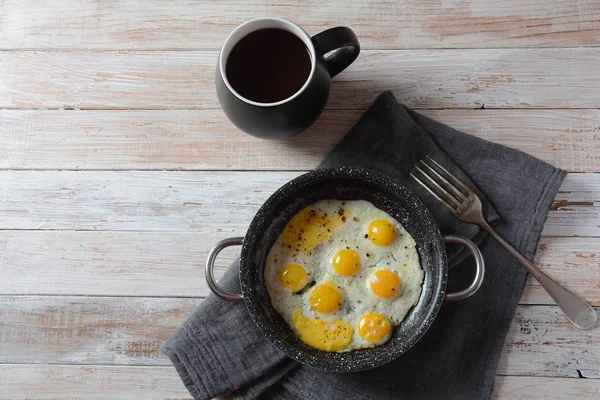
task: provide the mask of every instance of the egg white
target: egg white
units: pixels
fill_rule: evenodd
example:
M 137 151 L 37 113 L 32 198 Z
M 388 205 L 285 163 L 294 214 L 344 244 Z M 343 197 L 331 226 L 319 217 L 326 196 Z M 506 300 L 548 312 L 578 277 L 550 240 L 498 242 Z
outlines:
M 371 347 L 385 343 L 391 335 L 392 331 L 378 343 L 371 343 L 362 338 L 357 331 L 358 322 L 363 315 L 370 312 L 377 312 L 387 317 L 393 326 L 400 324 L 409 311 L 419 300 L 424 274 L 420 264 L 415 241 L 399 222 L 369 202 L 361 200 L 353 201 L 325 200 L 312 204 L 311 208 L 319 213 L 336 214 L 340 209 L 344 209 L 345 222 L 335 229 L 324 242 L 320 244 L 308 255 L 283 246 L 283 237 L 280 235 L 268 254 L 265 269 L 265 282 L 273 306 L 291 326 L 290 321 L 292 314 L 299 309 L 308 318 L 329 321 L 341 320 L 352 325 L 354 331 L 351 343 L 340 352 L 362 348 Z M 333 282 L 342 297 L 342 305 L 331 314 L 316 313 L 309 304 L 309 296 L 312 289 L 311 285 L 317 285 L 329 281 Z M 395 272 L 400 278 L 402 283 L 400 293 L 392 298 L 382 298 L 375 295 L 369 287 L 369 278 L 378 269 L 385 269 Z M 296 295 L 280 284 L 279 271 L 285 266 L 294 262 L 304 267 L 308 274 L 308 285 Z M 353 277 L 345 277 L 336 273 L 331 262 L 335 254 L 345 248 L 350 248 L 359 254 L 361 262 L 358 272 Z M 380 219 L 387 220 L 395 227 L 396 238 L 389 246 L 375 246 L 365 235 L 371 222 Z

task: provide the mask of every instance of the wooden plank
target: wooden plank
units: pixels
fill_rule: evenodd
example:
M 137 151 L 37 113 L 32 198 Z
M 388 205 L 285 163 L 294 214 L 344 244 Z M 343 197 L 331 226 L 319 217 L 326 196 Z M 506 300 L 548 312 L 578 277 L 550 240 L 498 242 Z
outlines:
M 106 171 L 0 171 L 0 229 L 142 230 L 182 231 L 191 230 L 210 235 L 218 232 L 234 236 L 243 235 L 253 216 L 266 199 L 279 187 L 300 174 L 300 172 L 250 172 Z M 565 179 L 542 233 L 547 236 L 600 236 L 600 174 L 571 174 Z
M 169 366 L 154 367 L 144 366 L 131 367 L 127 366 L 98 366 L 54 365 L 0 364 L 0 375 L 2 379 L 2 391 L 0 399 L 23 400 L 29 399 L 50 400 L 72 400 L 95 399 L 118 400 L 143 399 L 192 399 L 173 367 Z
M 529 377 L 497 376 L 495 381 L 492 399 L 497 400 L 509 399 L 510 400 L 532 400 L 547 399 L 560 400 L 583 399 L 598 399 L 600 396 L 600 380 L 586 379 L 542 378 L 538 377 Z
M 542 237 L 539 244 L 535 260 L 538 267 L 553 278 L 595 306 L 600 306 L 600 238 L 584 238 Z M 556 304 L 535 279 L 530 276 L 526 283 L 520 303 L 525 304 Z
M 507 336 L 498 369 L 498 375 L 549 376 L 600 378 L 600 348 L 597 344 L 600 337 L 600 330 L 596 328 L 588 330 L 580 330 L 572 326 L 557 306 L 519 306 Z
M 219 240 L 230 235 L 219 232 L 208 234 L 189 232 L 178 232 L 169 236 L 159 232 L 25 231 L 0 231 L 0 268 L 3 278 L 0 282 L 0 294 L 126 296 L 172 296 L 205 297 L 210 293 L 205 281 L 204 266 L 208 250 Z M 540 242 L 536 263 L 547 273 L 596 306 L 600 306 L 600 238 L 579 238 L 545 237 Z M 543 289 L 534 279 L 528 279 L 521 304 L 555 304 Z M 239 248 L 233 248 L 222 253 L 218 260 L 217 277 L 221 276 L 223 272 L 239 253 Z
M 0 231 L 0 294 L 85 295 L 114 296 L 174 296 L 205 297 L 210 293 L 205 280 L 204 267 L 208 249 L 218 241 L 230 235 L 219 232 L 209 234 L 182 232 L 167 235 L 157 232 L 105 232 L 79 231 Z M 220 277 L 225 269 L 239 253 L 239 247 L 223 251 L 218 261 L 217 276 Z
M 213 52 L 107 52 L 103 53 L 85 52 L 0 52 L 0 108 L 62 108 L 69 109 L 86 108 L 91 109 L 114 108 L 187 108 L 216 107 L 218 103 L 214 86 L 214 69 L 218 55 Z M 22 71 L 30 71 L 25 76 Z
M 225 2 L 191 2 L 187 0 L 175 0 L 168 2 L 148 2 L 142 9 L 133 2 L 103 2 L 68 0 L 61 3 L 11 0 L 4 3 L 4 13 L 0 31 L 1 49 L 74 49 L 218 49 L 230 31 L 248 19 L 267 16 L 280 16 L 296 22 L 312 35 L 332 26 L 343 25 L 353 27 L 364 48 L 392 49 L 413 48 L 584 46 L 599 45 L 599 32 L 600 7 L 596 1 L 567 2 L 558 0 L 504 1 L 501 8 L 493 0 L 446 1 L 442 2 L 409 0 L 399 2 L 347 0 L 332 0 L 325 6 L 318 2 L 293 1 L 249 2 L 240 0 Z
M 0 132 L 5 132 L 0 143 L 0 168 L 13 169 L 265 169 L 295 170 L 314 168 L 361 116 L 364 111 L 327 110 L 309 131 L 286 141 L 269 141 L 256 139 L 238 130 L 227 118 L 221 110 L 160 110 L 112 111 L 99 110 L 89 111 L 33 110 L 0 110 Z M 582 140 L 593 145 L 587 138 L 591 133 L 582 127 L 582 132 L 575 141 Z M 585 168 L 593 168 L 595 162 L 600 169 L 600 161 L 594 161 L 595 155 L 589 154 L 589 162 Z M 581 124 L 587 126 L 592 121 L 583 116 L 586 122 L 580 120 Z M 585 113 L 589 110 L 577 110 Z
M 600 174 L 571 174 L 564 181 L 555 199 L 542 233 L 549 236 L 600 236 Z
M 116 364 L 139 365 L 169 365 L 170 361 L 159 352 L 160 345 L 166 341 L 184 319 L 200 301 L 196 299 L 110 297 L 27 296 L 0 296 L 0 319 L 4 322 L 0 327 L 0 363 Z M 600 338 L 600 331 L 596 329 L 585 331 L 578 330 L 568 323 L 556 306 L 520 306 L 506 342 L 498 373 L 504 375 L 578 377 L 577 369 L 586 377 L 600 378 L 600 348 L 594 345 Z
M 293 170 L 314 168 L 362 115 L 363 111 L 336 110 L 328 109 L 312 128 L 286 142 L 258 140 L 237 130 L 220 110 L 154 110 L 118 111 L 0 110 L 0 132 L 5 132 L 0 143 L 0 168 L 11 169 L 236 169 L 264 169 Z M 468 133 L 527 152 L 548 162 L 573 172 L 600 172 L 600 110 L 523 110 L 424 110 L 426 115 Z
M 97 230 L 164 230 L 179 231 L 192 230 L 209 234 L 220 232 L 233 236 L 243 235 L 252 217 L 260 206 L 273 191 L 284 183 L 301 174 L 297 172 L 248 173 L 240 172 L 144 172 L 126 171 L 120 172 L 80 171 L 0 171 L 0 229 L 74 229 Z
M 392 90 L 401 101 L 417 108 L 600 108 L 600 82 L 594 74 L 600 58 L 600 48 L 557 48 L 551 49 L 513 49 L 364 51 L 353 65 L 334 80 L 328 107 L 364 109 L 384 90 Z M 218 108 L 213 81 L 217 52 L 185 51 L 171 52 L 155 51 L 87 52 L 20 52 L 0 52 L 0 108 L 150 109 L 178 108 L 193 109 Z M 21 71 L 30 71 L 26 76 Z
M 3 364 L 0 367 L 0 374 L 4 379 L 2 398 L 16 400 L 34 399 L 47 400 L 63 399 L 68 400 L 85 399 L 128 400 L 132 398 L 157 399 L 191 399 L 183 384 L 174 369 L 169 366 L 106 366 L 90 365 L 84 366 L 60 365 Z M 507 399 L 535 400 L 543 399 L 569 400 L 575 398 L 583 400 L 594 400 L 600 396 L 600 380 L 590 379 L 580 379 L 506 376 L 496 376 L 492 398 L 496 400 Z
M 17 400 L 34 399 L 47 400 L 62 399 L 66 400 L 87 399 L 128 400 L 132 398 L 157 399 L 191 399 L 183 384 L 174 369 L 168 366 L 97 366 L 10 364 L 1 364 L 0 374 L 4 379 L 2 398 Z M 506 399 L 536 400 L 546 398 L 569 400 L 575 398 L 583 400 L 594 400 L 600 396 L 600 380 L 589 379 L 585 380 L 562 378 L 496 376 L 492 398 L 497 400 Z
M 185 318 L 190 314 L 201 300 L 195 299 L 131 298 L 105 297 L 56 297 L 52 296 L 34 297 L 23 296 L 11 297 L 0 296 L 0 363 L 37 363 L 155 365 L 169 365 L 170 361 L 159 350 Z

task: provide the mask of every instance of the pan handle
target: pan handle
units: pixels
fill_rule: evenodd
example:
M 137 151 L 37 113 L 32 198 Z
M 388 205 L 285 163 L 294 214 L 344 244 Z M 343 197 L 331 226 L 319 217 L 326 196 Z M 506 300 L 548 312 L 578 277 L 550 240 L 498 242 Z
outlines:
M 208 286 L 213 293 L 222 299 L 233 302 L 242 302 L 244 299 L 242 294 L 228 292 L 220 288 L 217 283 L 214 276 L 214 265 L 218 254 L 227 247 L 238 245 L 242 245 L 243 237 L 235 237 L 222 240 L 215 245 L 209 253 L 206 263 L 205 270 L 205 275 Z
M 454 301 L 466 299 L 474 294 L 481 287 L 485 272 L 485 265 L 483 257 L 477 246 L 471 241 L 463 237 L 459 236 L 447 235 L 449 236 L 444 236 L 444 241 L 450 243 L 462 244 L 471 252 L 475 261 L 476 270 L 474 278 L 470 286 L 463 290 L 452 293 L 447 293 L 444 298 L 444 300 Z

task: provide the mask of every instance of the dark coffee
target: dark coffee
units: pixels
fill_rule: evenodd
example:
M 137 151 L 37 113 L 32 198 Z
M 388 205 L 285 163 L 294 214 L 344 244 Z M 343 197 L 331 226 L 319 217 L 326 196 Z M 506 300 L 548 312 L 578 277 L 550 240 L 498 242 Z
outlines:
M 311 71 L 311 58 L 308 50 L 302 40 L 293 34 L 283 29 L 269 28 L 253 32 L 242 38 L 233 48 L 228 58 L 226 66 L 226 76 L 233 89 L 244 98 L 261 103 L 271 103 L 280 101 L 290 97 L 300 90 L 307 80 Z

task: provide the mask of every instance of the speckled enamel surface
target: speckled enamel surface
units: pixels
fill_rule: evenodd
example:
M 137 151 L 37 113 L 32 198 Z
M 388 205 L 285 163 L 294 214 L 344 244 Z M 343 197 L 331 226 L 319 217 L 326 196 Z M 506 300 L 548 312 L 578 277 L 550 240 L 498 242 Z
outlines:
M 303 175 L 289 182 L 274 193 L 261 207 L 252 221 L 243 243 L 240 262 L 240 282 L 246 305 L 252 318 L 261 332 L 288 356 L 304 364 L 324 370 L 342 372 L 360 371 L 376 367 L 391 361 L 401 355 L 420 339 L 430 326 L 437 314 L 443 300 L 447 278 L 447 260 L 443 239 L 433 218 L 419 199 L 404 186 L 382 174 L 359 168 L 347 167 L 336 167 L 317 170 Z M 394 328 L 392 339 L 384 345 L 375 348 L 356 350 L 344 353 L 333 353 L 321 351 L 308 346 L 299 339 L 272 306 L 264 282 L 264 265 L 268 252 L 289 219 L 303 207 L 322 199 L 356 200 L 361 199 L 369 201 L 398 220 L 412 236 L 416 242 L 421 264 L 425 274 L 422 293 L 419 302 L 409 313 L 401 324 Z

